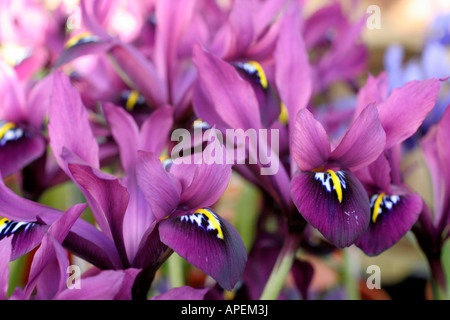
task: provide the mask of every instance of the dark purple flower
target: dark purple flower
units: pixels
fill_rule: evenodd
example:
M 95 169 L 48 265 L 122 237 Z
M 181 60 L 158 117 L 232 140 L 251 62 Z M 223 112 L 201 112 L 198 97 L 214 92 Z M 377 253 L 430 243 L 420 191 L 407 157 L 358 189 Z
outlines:
M 49 86 L 50 78 L 46 78 L 42 80 L 35 85 L 28 91 L 23 83 L 20 82 L 14 69 L 0 60 L 0 98 L 2 102 L 0 109 L 0 161 L 1 165 L 0 170 L 3 177 L 5 177 L 19 171 L 40 157 L 45 153 L 46 144 L 46 140 L 41 132 L 41 128 L 47 113 L 47 103 L 50 95 Z
M 331 242 L 339 247 L 345 247 L 353 244 L 362 233 L 367 229 L 370 217 L 368 196 L 362 185 L 352 171 L 367 166 L 376 159 L 384 149 L 385 143 L 385 134 L 381 126 L 375 106 L 368 106 L 353 123 L 337 145 L 332 149 L 329 139 L 324 128 L 307 109 L 303 109 L 298 112 L 294 129 L 292 155 L 300 170 L 294 176 L 291 183 L 291 191 L 293 200 L 302 216 L 316 228 Z
M 71 86 L 68 78 L 57 72 L 54 76 L 55 85 L 50 111 L 49 133 L 51 146 L 58 163 L 80 188 L 86 198 L 103 233 L 114 243 L 114 247 L 100 248 L 111 255 L 118 255 L 121 262 L 119 268 L 135 267 L 144 269 L 142 277 L 152 277 L 161 264 L 166 260 L 173 250 L 217 280 L 224 288 L 231 290 L 243 271 L 246 258 L 245 248 L 234 227 L 208 208 L 214 204 L 225 190 L 231 174 L 231 167 L 227 165 L 199 163 L 185 164 L 173 163 L 167 170 L 159 159 L 172 125 L 172 108 L 158 108 L 139 128 L 131 116 L 122 108 L 111 105 L 104 105 L 105 117 L 120 151 L 121 163 L 125 175 L 121 178 L 100 171 L 98 156 L 98 144 L 89 126 L 87 111 L 82 104 L 77 90 Z M 89 248 L 75 247 L 77 253 L 91 261 L 97 261 L 95 257 L 89 257 Z M 138 295 L 145 295 L 149 284 L 144 281 L 142 288 L 137 285 Z M 112 264 L 106 268 L 118 268 Z

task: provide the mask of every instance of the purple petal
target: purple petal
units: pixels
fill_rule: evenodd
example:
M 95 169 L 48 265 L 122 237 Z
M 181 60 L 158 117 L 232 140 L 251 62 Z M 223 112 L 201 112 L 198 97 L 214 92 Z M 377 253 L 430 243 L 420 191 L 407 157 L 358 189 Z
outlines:
M 81 278 L 81 288 L 79 289 L 66 290 L 62 291 L 53 298 L 56 300 L 115 300 L 119 294 L 124 298 L 123 291 L 124 281 L 129 283 L 130 279 L 125 270 L 105 270 L 94 276 L 83 278 Z M 125 284 L 125 288 L 130 286 Z M 132 297 L 128 297 L 129 300 Z
M 306 300 L 308 299 L 308 290 L 312 280 L 314 272 L 314 268 L 309 262 L 296 259 L 293 264 L 292 269 L 292 273 L 296 285 L 301 294 L 303 299 Z
M 376 107 L 372 105 L 367 107 L 352 124 L 339 144 L 331 153 L 329 161 L 335 163 L 342 168 L 350 168 L 356 170 L 365 166 L 376 160 L 383 151 L 385 146 L 386 135 L 380 122 Z
M 173 115 L 174 109 L 169 106 L 164 106 L 154 111 L 147 119 L 142 125 L 139 140 L 139 148 L 140 150 L 152 152 L 156 155 L 160 155 L 167 144 L 172 128 L 173 122 Z
M 63 290 L 66 288 L 68 275 L 66 272 L 69 265 L 69 261 L 66 250 L 52 237 L 47 235 L 42 242 L 42 250 L 50 245 L 48 253 L 45 257 L 46 261 L 45 266 L 38 275 L 32 275 L 37 278 L 35 281 L 31 281 L 31 283 L 35 284 L 37 293 L 32 299 L 39 300 L 48 300 L 53 298 L 58 292 Z M 42 258 L 39 252 L 36 256 L 37 260 Z M 26 291 L 31 289 L 26 288 Z
M 308 171 L 317 169 L 324 165 L 328 159 L 331 150 L 331 146 L 326 132 L 322 125 L 315 119 L 310 111 L 306 109 L 301 109 L 297 114 L 294 126 L 292 144 L 293 142 L 292 151 L 293 157 L 300 169 L 304 171 Z
M 436 137 L 436 145 L 437 151 L 441 165 L 440 168 L 446 185 L 444 198 L 443 211 L 446 212 L 450 209 L 450 169 L 447 167 L 450 162 L 450 109 L 448 106 L 444 113 L 437 126 Z M 450 220 L 450 217 L 449 213 L 448 216 Z
M 81 189 L 88 202 L 97 222 L 104 233 L 114 240 L 115 244 L 124 264 L 127 265 L 127 260 L 124 243 L 123 232 L 123 222 L 129 199 L 129 195 L 125 187 L 120 183 L 118 179 L 102 173 L 88 166 L 69 164 L 69 168 L 74 180 Z
M 187 286 L 173 288 L 166 292 L 157 296 L 152 297 L 150 300 L 204 300 L 205 296 L 210 289 L 209 288 L 199 289 L 195 289 L 191 287 Z
M 197 209 L 204 207 L 211 206 L 217 202 L 228 186 L 232 171 L 230 166 L 232 165 L 215 163 L 207 164 L 205 160 L 200 163 L 194 163 L 193 160 L 191 164 L 179 163 L 173 163 L 169 172 L 181 182 L 182 189 L 181 193 L 180 204 L 186 206 L 191 209 Z
M 330 173 L 326 172 L 298 172 L 294 177 L 291 184 L 291 192 L 293 200 L 301 215 L 314 227 L 319 230 L 326 239 L 338 247 L 347 247 L 354 243 L 358 238 L 368 227 L 370 216 L 369 199 L 363 187 L 354 174 L 347 170 L 341 170 L 334 173 L 339 181 L 339 186 L 336 186 Z M 341 192 L 341 200 L 339 200 L 338 191 L 340 185 Z
M 366 232 L 364 232 L 355 244 L 368 255 L 373 256 L 377 255 L 390 248 L 402 238 L 412 227 L 417 220 L 422 209 L 422 200 L 419 195 L 415 194 L 393 195 L 374 194 L 371 198 L 371 209 L 372 219 Z
M 127 175 L 134 175 L 136 164 L 139 134 L 139 129 L 134 119 L 125 109 L 115 106 L 110 103 L 106 103 L 103 108 L 104 109 L 105 117 L 108 123 L 111 133 L 119 148 L 121 163 Z
M 9 284 L 9 265 L 11 254 L 12 246 L 11 244 L 12 238 L 7 238 L 0 242 L 0 300 L 7 300 L 7 292 Z
M 50 144 L 57 162 L 62 169 L 70 176 L 70 173 L 67 167 L 67 163 L 61 157 L 64 148 L 66 148 L 86 163 L 98 169 L 99 165 L 99 149 L 98 144 L 92 132 L 89 122 L 88 113 L 81 100 L 80 94 L 76 88 L 72 86 L 68 77 L 60 72 L 56 71 L 54 75 L 53 85 L 54 85 L 49 113 L 49 123 L 48 128 L 50 140 Z
M 437 78 L 420 81 L 413 81 L 409 82 L 400 88 L 394 89 L 388 98 L 378 106 L 378 111 L 381 123 L 386 133 L 386 149 L 403 141 L 415 133 L 429 112 L 435 105 L 440 87 L 440 82 Z
M 140 52 L 132 46 L 124 43 L 113 47 L 110 51 L 117 64 L 133 84 L 135 89 L 144 96 L 152 108 L 157 108 L 166 105 L 168 101 L 168 97 L 167 88 L 159 77 L 153 64 Z
M 391 168 L 389 162 L 383 152 L 377 159 L 369 165 L 360 169 L 360 170 L 355 171 L 355 174 L 363 185 L 365 186 L 366 190 L 383 190 L 390 193 L 391 185 Z
M 1 60 L 0 61 L 0 99 L 1 103 L 0 112 L 0 119 L 18 123 L 24 120 L 24 110 L 25 100 L 23 88 L 21 86 L 14 69 Z
M 50 104 L 50 99 L 53 87 L 53 79 L 55 78 L 49 75 L 37 82 L 35 86 L 31 90 L 27 101 L 26 108 L 27 120 L 33 127 L 37 129 L 41 128 L 45 118 L 47 117 Z
M 9 141 L 4 146 L 0 146 L 0 161 L 1 165 L 0 172 L 3 177 L 6 177 L 21 170 L 35 160 L 42 156 L 46 149 L 46 145 L 42 136 L 30 134 L 27 136 L 23 137 L 16 141 Z
M 34 256 L 30 271 L 29 279 L 25 291 L 26 296 L 29 298 L 33 290 L 39 280 L 39 278 L 46 268 L 49 261 L 53 260 L 58 253 L 59 252 L 55 245 L 62 242 L 69 232 L 71 228 L 86 207 L 86 205 L 76 205 L 68 210 L 57 220 L 51 226 L 43 238 L 41 245 Z
M 359 115 L 368 105 L 373 104 L 379 105 L 381 103 L 387 98 L 389 90 L 389 86 L 388 77 L 386 72 L 382 72 L 376 77 L 374 77 L 370 74 L 369 74 L 365 85 L 359 91 L 357 97 L 356 107 L 354 115 L 355 120 Z
M 294 121 L 299 110 L 307 107 L 312 91 L 312 85 L 311 68 L 308 60 L 308 56 L 303 39 L 299 32 L 299 22 L 291 15 L 285 21 L 281 30 L 274 55 L 276 64 L 275 78 L 280 97 L 287 109 L 289 117 Z
M 12 244 L 11 255 L 10 260 L 13 261 L 29 252 L 37 246 L 39 245 L 44 235 L 49 227 L 45 225 L 39 223 L 14 221 L 12 220 L 2 219 L 0 222 L 0 241 L 7 237 L 12 237 L 11 246 Z
M 244 55 L 245 52 L 253 41 L 254 39 L 254 35 L 253 18 L 246 1 L 237 1 L 233 2 L 229 17 L 229 23 L 231 28 L 233 41 L 231 42 L 231 46 L 228 51 L 227 58 L 235 57 Z
M 180 197 L 181 187 L 178 181 L 165 170 L 160 160 L 152 152 L 147 152 L 139 151 L 137 165 L 137 178 L 138 184 L 143 193 L 145 198 L 150 205 L 157 220 L 161 220 L 169 215 L 175 210 L 179 203 Z
M 101 39 L 97 38 L 95 41 L 91 41 L 73 45 L 62 52 L 58 59 L 53 66 L 54 68 L 58 68 L 78 58 L 88 55 L 93 55 L 102 54 L 106 52 L 112 48 L 117 42 L 112 39 Z M 93 39 L 96 36 L 92 36 Z
M 194 214 L 162 220 L 159 226 L 161 241 L 171 248 L 191 264 L 199 268 L 212 277 L 226 290 L 232 290 L 235 285 L 240 278 L 244 270 L 247 258 L 246 249 L 239 235 L 236 230 L 231 224 L 214 213 L 209 209 L 201 209 Z
M 250 128 L 258 130 L 261 126 L 261 121 L 258 103 L 254 92 L 250 83 L 241 78 L 235 68 L 229 64 L 211 54 L 204 51 L 199 45 L 194 47 L 194 63 L 198 69 L 198 83 L 197 90 L 201 90 L 200 96 L 204 97 L 213 105 L 204 105 L 194 104 L 194 108 L 198 116 L 212 125 L 216 124 L 216 118 L 209 118 L 211 112 L 203 109 L 214 109 L 214 113 L 219 116 L 219 122 L 226 122 L 230 128 L 240 128 L 246 130 Z

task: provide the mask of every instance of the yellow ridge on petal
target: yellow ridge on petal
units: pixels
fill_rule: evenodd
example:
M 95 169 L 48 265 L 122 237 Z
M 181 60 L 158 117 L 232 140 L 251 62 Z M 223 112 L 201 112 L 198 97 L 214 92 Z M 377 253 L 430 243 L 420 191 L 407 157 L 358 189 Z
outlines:
M 386 194 L 385 193 L 381 193 L 377 198 L 374 205 L 372 216 L 372 222 L 375 223 L 379 215 L 379 211 L 383 198 Z
M 221 239 L 223 240 L 223 233 L 219 222 L 217 219 L 209 210 L 205 209 L 200 209 L 196 211 L 195 210 L 194 214 L 199 214 L 197 213 L 204 214 L 207 218 L 210 223 L 211 223 L 215 230 L 219 231 L 218 232 L 217 236 Z
M 85 31 L 87 32 L 82 32 L 77 34 L 72 37 L 66 42 L 65 47 L 67 49 L 73 46 L 79 41 L 84 38 L 86 38 L 92 36 L 92 33 Z
M 256 61 L 248 61 L 247 63 L 253 66 L 257 71 L 260 81 L 261 86 L 265 89 L 267 89 L 268 85 L 268 81 L 265 73 L 261 65 Z
M 1 140 L 7 131 L 12 129 L 15 128 L 15 124 L 11 122 L 7 122 L 7 123 L 3 125 L 0 129 L 0 138 Z
M 130 93 L 128 98 L 126 102 L 126 109 L 130 111 L 134 109 L 139 98 L 139 92 L 136 90 L 132 90 Z
M 339 178 L 337 177 L 336 173 L 332 170 L 327 170 L 326 172 L 330 174 L 338 197 L 339 202 L 341 203 L 343 198 L 342 189 Z
M 0 220 L 0 227 L 4 224 L 10 220 L 8 219 L 4 218 Z
M 278 119 L 283 125 L 286 125 L 288 122 L 288 112 L 287 108 L 284 103 L 281 102 L 280 108 L 281 107 L 280 113 Z

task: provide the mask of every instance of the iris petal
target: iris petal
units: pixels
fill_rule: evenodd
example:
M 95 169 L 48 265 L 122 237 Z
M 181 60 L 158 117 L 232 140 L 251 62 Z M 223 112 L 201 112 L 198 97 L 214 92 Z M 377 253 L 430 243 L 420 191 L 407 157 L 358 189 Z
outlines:
M 292 180 L 291 189 L 293 200 L 299 211 L 310 224 L 321 232 L 323 236 L 337 247 L 346 247 L 354 243 L 358 238 L 368 227 L 370 216 L 369 199 L 363 187 L 356 177 L 347 169 L 335 171 L 334 175 L 329 172 L 298 172 Z
M 382 194 L 375 194 L 371 196 L 371 208 L 372 218 L 367 231 L 357 240 L 356 245 L 369 256 L 374 256 L 379 254 L 391 247 L 401 239 L 411 228 L 417 219 L 422 209 L 422 199 L 416 194 L 394 195 Z
M 244 270 L 247 258 L 246 249 L 239 235 L 234 227 L 228 222 L 220 217 L 209 208 L 198 210 L 193 214 L 170 218 L 161 221 L 159 228 L 161 241 L 171 248 L 191 264 L 199 268 L 212 277 L 226 290 L 232 290 L 236 283 L 240 278 Z
M 36 247 L 41 241 L 48 227 L 47 225 L 43 225 L 39 223 L 31 222 L 25 222 L 15 221 L 7 219 L 2 219 L 0 222 L 0 241 L 7 237 L 13 236 L 12 242 L 11 260 L 14 260 L 23 255 L 27 253 Z

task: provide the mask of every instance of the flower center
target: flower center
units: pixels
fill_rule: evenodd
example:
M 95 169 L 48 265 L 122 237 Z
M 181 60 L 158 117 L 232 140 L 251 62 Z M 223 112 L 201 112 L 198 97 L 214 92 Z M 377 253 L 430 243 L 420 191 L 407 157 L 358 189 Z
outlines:
M 316 172 L 315 175 L 315 179 L 321 181 L 323 186 L 326 188 L 328 192 L 331 192 L 333 188 L 336 192 L 339 202 L 342 203 L 343 197 L 343 191 L 346 187 L 346 183 L 344 179 L 344 173 L 341 171 L 334 172 L 333 170 L 328 170 L 325 172 Z

